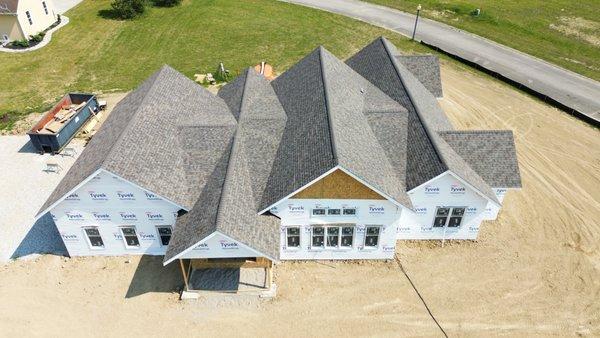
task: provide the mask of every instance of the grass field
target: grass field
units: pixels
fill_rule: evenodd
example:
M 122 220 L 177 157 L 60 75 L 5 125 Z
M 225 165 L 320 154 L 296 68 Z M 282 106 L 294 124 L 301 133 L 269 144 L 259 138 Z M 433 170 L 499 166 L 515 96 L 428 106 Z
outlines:
M 235 74 L 244 68 L 265 60 L 274 65 L 276 71 L 283 71 L 321 43 L 337 56 L 345 58 L 378 36 L 384 34 L 402 49 L 430 51 L 424 47 L 381 29 L 354 20 L 320 11 L 274 1 L 225 1 L 185 0 L 181 6 L 172 8 L 152 8 L 142 17 L 132 21 L 119 21 L 108 18 L 105 11 L 110 8 L 110 0 L 86 0 L 66 14 L 72 20 L 67 26 L 55 33 L 50 44 L 40 50 L 24 54 L 0 53 L 0 129 L 10 128 L 19 117 L 29 112 L 44 110 L 67 91 L 125 91 L 136 87 L 143 80 L 165 63 L 191 77 L 196 73 L 213 72 L 221 61 Z
M 578 1 L 564 0 L 431 0 L 364 0 L 366 1 L 398 9 L 415 14 L 418 3 L 422 5 L 421 15 L 482 36 L 558 65 L 596 80 L 600 80 L 600 0 L 584 0 Z M 477 8 L 481 8 L 481 13 L 477 18 L 470 13 Z

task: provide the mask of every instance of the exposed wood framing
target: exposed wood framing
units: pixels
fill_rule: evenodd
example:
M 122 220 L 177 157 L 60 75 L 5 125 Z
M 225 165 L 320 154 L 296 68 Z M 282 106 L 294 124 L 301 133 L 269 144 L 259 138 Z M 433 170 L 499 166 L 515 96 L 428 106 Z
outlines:
M 199 269 L 222 268 L 266 268 L 272 265 L 272 263 L 269 259 L 262 257 L 257 257 L 256 260 L 231 259 L 192 259 L 191 261 L 192 269 L 198 270 Z
M 297 199 L 367 199 L 384 200 L 386 198 L 359 182 L 341 170 L 338 169 L 310 186 L 291 197 Z

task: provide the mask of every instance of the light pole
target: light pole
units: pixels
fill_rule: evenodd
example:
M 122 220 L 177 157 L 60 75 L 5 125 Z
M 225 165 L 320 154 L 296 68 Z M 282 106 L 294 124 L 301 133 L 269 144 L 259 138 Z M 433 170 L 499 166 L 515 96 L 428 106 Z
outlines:
M 414 40 L 416 32 L 419 16 L 421 8 L 421 7 L 420 3 L 417 7 L 417 11 L 415 23 L 411 40 Z

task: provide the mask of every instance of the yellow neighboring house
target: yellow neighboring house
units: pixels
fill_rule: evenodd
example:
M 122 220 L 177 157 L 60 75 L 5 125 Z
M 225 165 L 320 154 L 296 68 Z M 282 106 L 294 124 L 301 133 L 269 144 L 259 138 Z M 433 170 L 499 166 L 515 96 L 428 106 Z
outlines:
M 0 44 L 9 41 L 24 39 L 43 31 L 57 21 L 57 17 L 52 0 L 0 0 Z

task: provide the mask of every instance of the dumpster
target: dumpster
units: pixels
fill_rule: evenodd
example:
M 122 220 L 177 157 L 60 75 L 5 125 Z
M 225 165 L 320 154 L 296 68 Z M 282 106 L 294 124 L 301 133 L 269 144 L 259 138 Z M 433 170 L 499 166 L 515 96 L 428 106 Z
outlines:
M 99 108 L 97 99 L 94 94 L 69 93 L 62 98 L 51 110 L 44 114 L 40 121 L 27 133 L 29 136 L 34 147 L 41 153 L 50 153 L 55 154 L 61 151 L 70 141 L 91 116 L 95 115 Z

